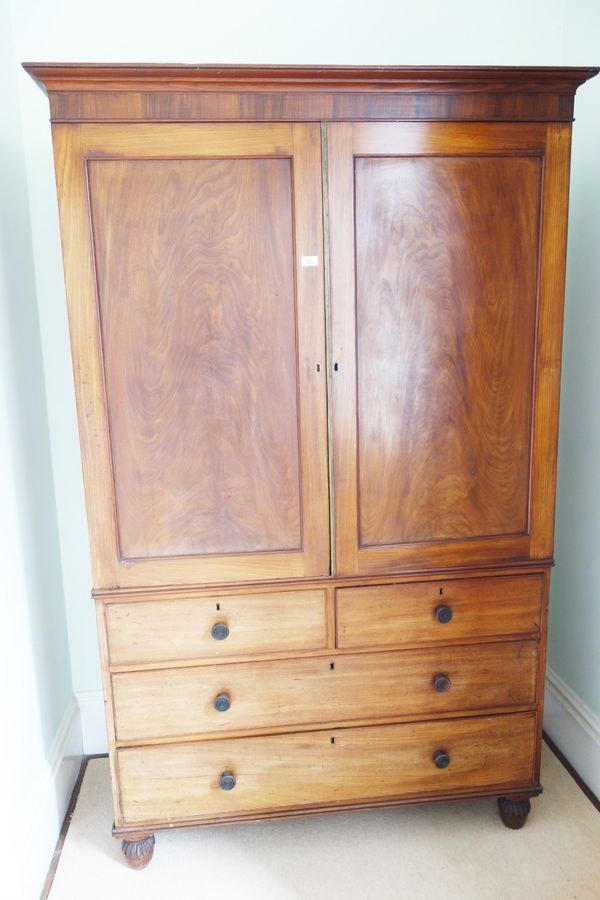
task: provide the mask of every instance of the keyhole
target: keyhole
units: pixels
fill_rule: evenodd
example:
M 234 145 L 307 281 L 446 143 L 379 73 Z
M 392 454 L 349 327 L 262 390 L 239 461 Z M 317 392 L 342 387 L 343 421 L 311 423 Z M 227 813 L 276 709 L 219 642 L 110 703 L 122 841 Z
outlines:
M 335 663 L 334 662 L 330 662 L 330 670 L 334 670 L 335 667 Z
M 331 737 L 331 744 L 335 744 L 335 739 L 336 741 L 335 737 Z
M 337 372 L 339 368 L 337 361 L 335 364 L 334 362 L 334 371 L 336 371 Z
M 439 594 L 440 596 L 444 594 L 444 589 L 445 588 L 441 587 L 439 589 Z
M 316 371 L 318 372 L 322 371 L 321 370 L 320 364 L 317 364 L 316 367 Z
M 216 610 L 219 611 L 220 611 L 220 603 L 216 603 Z

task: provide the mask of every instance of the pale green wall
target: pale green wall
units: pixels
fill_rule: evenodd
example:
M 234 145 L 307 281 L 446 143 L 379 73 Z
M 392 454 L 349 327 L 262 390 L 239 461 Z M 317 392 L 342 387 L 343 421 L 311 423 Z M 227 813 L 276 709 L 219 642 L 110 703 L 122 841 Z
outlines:
M 573 139 L 563 368 L 559 446 L 555 554 L 557 562 L 552 581 L 548 664 L 596 714 L 600 715 L 600 355 L 598 347 L 600 343 L 600 75 L 581 89 L 576 99 Z M 567 5 L 565 63 L 600 66 L 600 4 L 595 0 L 584 0 Z
M 18 104 L 17 71 L 6 7 L 0 6 L 0 375 L 0 575 L 1 587 L 0 668 L 2 672 L 0 695 L 0 779 L 2 820 L 8 824 L 8 834 L 0 839 L 3 855 L 0 895 L 14 900 L 38 897 L 64 810 L 56 807 L 52 821 L 53 787 L 50 772 L 56 736 L 73 694 L 52 473 L 44 374 L 42 363 L 22 130 Z
M 0 172 L 2 180 L 2 201 L 0 207 L 0 298 L 2 413 L 6 426 L 2 433 L 6 467 L 0 475 L 3 479 L 2 508 L 7 537 L 18 538 L 18 552 L 10 540 L 4 570 L 15 574 L 15 582 L 2 584 L 4 604 L 9 611 L 24 602 L 31 622 L 38 702 L 30 711 L 32 719 L 38 716 L 45 747 L 51 742 L 72 692 L 69 647 L 67 637 L 55 499 L 50 458 L 50 446 L 33 263 L 32 243 L 21 123 L 17 100 L 17 70 L 7 22 L 0 22 L 0 82 L 3 91 Z M 3 624 L 4 639 L 14 645 L 14 639 Z M 23 656 L 23 648 L 17 648 L 18 656 Z

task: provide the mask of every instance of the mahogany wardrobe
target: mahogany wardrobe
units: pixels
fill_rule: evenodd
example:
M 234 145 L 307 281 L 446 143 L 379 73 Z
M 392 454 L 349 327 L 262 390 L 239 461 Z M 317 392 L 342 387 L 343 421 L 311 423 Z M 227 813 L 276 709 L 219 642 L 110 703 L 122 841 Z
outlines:
M 596 68 L 339 68 L 25 64 L 47 91 L 50 103 L 75 380 L 114 793 L 115 830 L 130 866 L 143 867 L 152 857 L 155 831 L 192 826 L 476 797 L 497 798 L 504 825 L 520 828 L 540 787 L 540 758 L 549 575 L 553 560 L 553 528 L 570 141 L 575 91 Z

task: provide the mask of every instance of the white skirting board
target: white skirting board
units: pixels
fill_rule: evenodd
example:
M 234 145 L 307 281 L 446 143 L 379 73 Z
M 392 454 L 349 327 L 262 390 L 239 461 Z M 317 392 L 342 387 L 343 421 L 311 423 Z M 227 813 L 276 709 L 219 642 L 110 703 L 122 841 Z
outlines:
M 596 796 L 600 798 L 600 719 L 551 668 L 547 670 L 544 716 L 544 730 Z
M 102 691 L 85 691 L 76 693 L 77 701 L 80 713 L 83 744 L 83 754 L 88 755 L 108 753 L 108 744 L 105 715 L 104 700 Z
M 21 883 L 22 896 L 26 898 L 38 897 L 43 887 L 82 761 L 82 744 L 79 711 L 76 699 L 72 697 L 66 708 L 44 765 L 33 782 L 28 795 L 23 798 L 23 823 L 13 823 L 19 841 L 15 841 L 15 854 L 23 853 L 23 858 L 18 861 Z

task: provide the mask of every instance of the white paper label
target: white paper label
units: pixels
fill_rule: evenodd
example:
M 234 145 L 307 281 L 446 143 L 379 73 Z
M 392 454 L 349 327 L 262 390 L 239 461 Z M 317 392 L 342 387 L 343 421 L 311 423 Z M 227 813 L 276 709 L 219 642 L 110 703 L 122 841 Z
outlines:
M 319 263 L 319 259 L 318 256 L 301 256 L 301 267 L 317 267 Z

